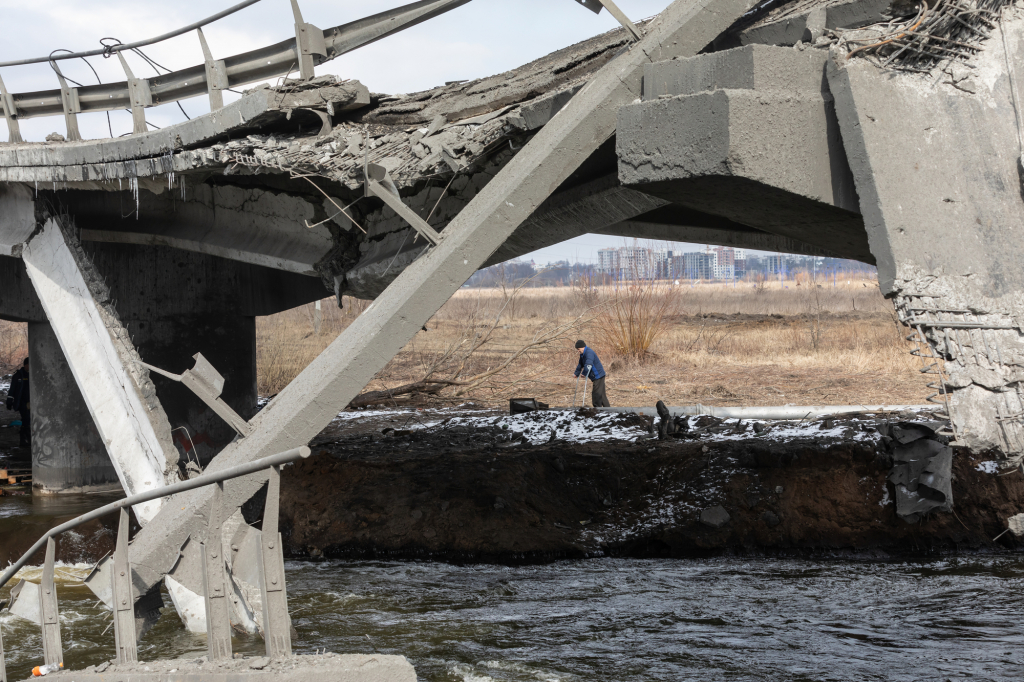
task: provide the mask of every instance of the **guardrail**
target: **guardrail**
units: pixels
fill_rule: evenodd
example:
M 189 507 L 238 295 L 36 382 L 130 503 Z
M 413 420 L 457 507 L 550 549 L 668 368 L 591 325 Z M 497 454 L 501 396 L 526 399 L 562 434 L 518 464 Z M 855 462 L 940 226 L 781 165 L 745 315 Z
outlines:
M 68 141 L 82 140 L 77 121 L 77 114 L 128 109 L 133 115 L 133 135 L 148 131 L 144 109 L 208 93 L 213 111 L 223 107 L 223 89 L 288 75 L 297 70 L 302 80 L 313 79 L 315 66 L 466 4 L 471 0 L 421 0 L 324 31 L 304 21 L 297 0 L 290 0 L 296 37 L 267 47 L 215 60 L 201 28 L 250 6 L 261 0 L 246 0 L 235 6 L 177 30 L 146 40 L 125 44 L 107 44 L 95 50 L 4 62 L 0 62 L 0 68 L 49 62 L 60 84 L 59 89 L 27 93 L 9 93 L 0 77 L 0 107 L 6 120 L 11 143 L 22 141 L 18 120 L 36 117 L 61 115 L 65 118 Z M 187 33 L 195 30 L 205 60 L 202 64 L 149 78 L 137 78 L 122 54 Z M 71 59 L 84 59 L 98 55 L 118 57 L 126 76 L 122 82 L 71 87 L 56 62 Z
M 257 564 L 262 600 L 264 638 L 269 659 L 291 656 L 291 640 L 281 538 L 278 529 L 280 466 L 310 456 L 309 447 L 300 447 L 275 455 L 128 497 L 91 511 L 50 530 L 0 576 L 0 589 L 45 545 L 46 552 L 40 585 L 21 580 L 11 591 L 10 607 L 20 600 L 26 600 L 27 610 L 21 611 L 32 621 L 37 614 L 42 631 L 44 665 L 63 664 L 57 595 L 54 581 L 55 537 L 78 526 L 116 511 L 120 512 L 118 535 L 110 571 L 113 618 L 118 663 L 137 662 L 137 637 L 130 561 L 128 556 L 129 526 L 127 507 L 210 485 L 216 485 L 205 541 L 200 544 L 203 570 L 203 585 L 206 609 L 209 660 L 232 658 L 229 592 L 222 549 L 221 527 L 229 515 L 222 509 L 223 483 L 228 480 L 270 469 Z M 6 681 L 2 639 L 0 635 L 0 682 Z M 39 593 L 35 602 L 31 593 L 37 589 Z M 38 604 L 38 614 L 32 609 Z
M 111 38 L 101 39 L 102 48 L 81 52 L 56 50 L 46 57 L 0 62 L 0 68 L 42 63 L 50 63 L 59 82 L 60 89 L 27 93 L 9 93 L 0 77 L 0 108 L 7 122 L 10 142 L 23 142 L 18 121 L 24 118 L 64 115 L 68 141 L 82 140 L 78 127 L 77 114 L 128 109 L 133 117 L 133 135 L 149 131 L 144 109 L 208 93 L 212 112 L 224 107 L 222 90 L 246 84 L 289 75 L 298 69 L 300 80 L 313 79 L 315 66 L 466 4 L 472 0 L 422 0 L 325 30 L 304 21 L 297 0 L 290 0 L 296 38 L 216 61 L 202 31 L 203 27 L 261 1 L 246 0 L 200 21 L 151 39 L 125 44 L 118 42 L 104 43 Z M 204 64 L 147 78 L 136 78 L 124 57 L 124 51 L 134 51 L 156 70 L 158 65 L 139 49 L 192 31 L 196 31 L 204 59 Z M 84 59 L 100 55 L 106 57 L 117 56 L 126 75 L 124 82 L 71 87 L 56 62 L 71 59 Z M 575 0 L 596 14 L 605 9 L 638 41 L 642 34 L 612 0 Z

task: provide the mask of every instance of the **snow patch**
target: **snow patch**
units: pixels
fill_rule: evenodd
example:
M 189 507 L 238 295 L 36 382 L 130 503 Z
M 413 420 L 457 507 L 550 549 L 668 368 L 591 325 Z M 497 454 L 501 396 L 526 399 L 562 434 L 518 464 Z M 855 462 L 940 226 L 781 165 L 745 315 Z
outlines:
M 986 462 L 981 462 L 975 467 L 977 471 L 988 474 L 996 474 L 998 470 L 998 463 L 994 461 L 988 461 Z

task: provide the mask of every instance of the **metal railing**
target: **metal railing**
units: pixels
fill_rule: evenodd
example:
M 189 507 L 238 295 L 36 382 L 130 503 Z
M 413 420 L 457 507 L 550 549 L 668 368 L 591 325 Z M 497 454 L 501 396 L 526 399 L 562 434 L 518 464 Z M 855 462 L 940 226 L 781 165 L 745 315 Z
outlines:
M 126 44 L 104 44 L 103 48 L 83 52 L 59 54 L 0 63 L 1 68 L 49 62 L 60 84 L 59 89 L 27 93 L 9 93 L 0 77 L 0 108 L 6 120 L 11 143 L 22 141 L 18 120 L 36 117 L 61 115 L 65 118 L 68 141 L 82 140 L 76 116 L 81 113 L 130 110 L 133 117 L 133 135 L 148 131 L 144 109 L 208 93 L 212 112 L 223 107 L 223 89 L 288 75 L 297 70 L 302 80 L 313 79 L 315 66 L 466 4 L 471 0 L 421 0 L 324 31 L 304 21 L 297 0 L 290 0 L 296 38 L 215 61 L 201 28 L 260 1 L 247 0 L 230 8 L 182 28 L 150 39 Z M 136 78 L 123 54 L 187 33 L 196 30 L 204 58 L 203 64 L 147 78 Z M 98 55 L 118 57 L 127 79 L 121 82 L 71 87 L 56 62 L 71 59 L 84 59 Z
M 297 70 L 301 80 L 313 79 L 315 66 L 466 4 L 472 0 L 422 0 L 325 30 L 304 21 L 297 0 L 290 0 L 296 38 L 215 61 L 201 28 L 261 1 L 246 0 L 208 18 L 154 38 L 125 44 L 101 42 L 102 48 L 80 52 L 56 50 L 46 57 L 0 62 L 0 68 L 43 63 L 50 63 L 60 84 L 59 89 L 27 93 L 9 93 L 0 77 L 0 108 L 7 122 L 10 142 L 22 142 L 19 120 L 36 117 L 64 115 L 68 141 L 82 140 L 76 116 L 82 113 L 129 110 L 133 118 L 133 134 L 148 132 L 145 108 L 208 94 L 212 112 L 224 107 L 222 91 L 233 87 L 289 75 Z M 140 48 L 180 36 L 195 29 L 204 60 L 203 64 L 146 78 L 136 78 L 124 57 L 125 52 L 134 51 L 156 69 L 158 65 L 141 52 Z M 102 55 L 106 57 L 117 55 L 126 77 L 124 82 L 71 87 L 56 62 Z M 631 35 L 633 40 L 639 40 L 642 34 L 612 0 L 575 0 L 597 14 L 605 8 Z
M 310 456 L 309 447 L 299 447 L 285 452 L 124 498 L 89 512 L 50 530 L 0 576 L 0 588 L 7 584 L 45 544 L 46 549 L 41 581 L 38 586 L 23 580 L 12 589 L 9 607 L 22 598 L 28 601 L 30 610 L 34 607 L 31 592 L 38 589 L 38 622 L 42 630 L 44 665 L 63 663 L 57 596 L 54 582 L 55 536 L 116 511 L 120 512 L 118 533 L 110 571 L 113 620 L 118 663 L 137 662 L 137 637 L 130 561 L 128 556 L 129 522 L 127 507 L 211 485 L 216 485 L 205 540 L 200 545 L 207 626 L 209 660 L 232 658 L 228 579 L 222 549 L 222 526 L 230 514 L 223 509 L 223 483 L 228 480 L 270 469 L 257 564 L 262 600 L 264 638 L 269 659 L 291 656 L 291 640 L 281 538 L 278 529 L 280 466 Z M 2 636 L 0 636 L 0 682 L 6 681 Z

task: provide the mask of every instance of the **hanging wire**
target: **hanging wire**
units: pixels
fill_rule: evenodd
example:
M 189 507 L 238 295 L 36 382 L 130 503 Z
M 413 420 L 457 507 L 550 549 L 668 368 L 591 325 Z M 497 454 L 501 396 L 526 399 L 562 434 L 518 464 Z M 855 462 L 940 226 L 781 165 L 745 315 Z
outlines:
M 55 53 L 62 52 L 72 53 L 72 51 L 66 49 L 58 48 L 50 53 L 50 59 L 49 63 L 54 72 L 63 75 L 58 69 L 55 62 L 52 57 Z M 90 69 L 93 72 L 98 84 L 103 84 L 95 69 L 85 57 L 79 57 Z M 105 113 L 108 123 L 108 129 L 111 138 L 113 138 L 112 127 L 109 111 Z M 62 76 L 67 80 L 82 88 L 82 84 L 66 76 Z
M 135 53 L 150 65 L 154 70 L 158 76 L 161 75 L 161 69 L 167 73 L 171 73 L 171 70 L 161 65 L 147 55 L 139 48 L 130 48 L 130 51 Z M 114 48 L 123 44 L 120 40 L 114 37 L 105 37 L 100 39 L 100 43 L 105 47 L 103 57 L 108 58 L 112 56 L 117 52 Z M 191 120 L 191 118 L 184 109 L 180 101 L 175 101 L 178 107 L 187 120 Z M 159 130 L 160 128 L 154 125 L 153 127 Z M 103 41 L 113 41 L 108 43 Z M 147 121 L 147 125 L 152 125 Z

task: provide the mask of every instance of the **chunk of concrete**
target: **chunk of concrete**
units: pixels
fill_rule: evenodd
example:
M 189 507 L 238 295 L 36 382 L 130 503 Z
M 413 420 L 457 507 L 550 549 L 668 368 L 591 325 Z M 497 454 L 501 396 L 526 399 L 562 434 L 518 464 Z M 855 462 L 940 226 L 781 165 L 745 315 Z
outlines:
M 722 527 L 730 521 L 731 517 L 727 511 L 720 505 L 702 511 L 700 517 L 700 524 L 717 529 Z
M 831 97 L 824 84 L 826 56 L 819 51 L 800 51 L 758 45 L 648 65 L 645 69 L 645 101 L 621 108 L 616 142 L 619 180 L 626 186 L 690 209 L 724 217 L 734 222 L 819 247 L 837 256 L 873 262 Z
M 855 28 L 888 20 L 894 15 L 892 0 L 847 0 L 838 2 L 818 3 L 793 3 L 777 12 L 770 13 L 766 17 L 741 31 L 738 35 L 740 44 L 793 45 L 798 42 L 813 43 L 822 29 Z M 896 16 L 905 14 L 907 9 L 896 9 Z

